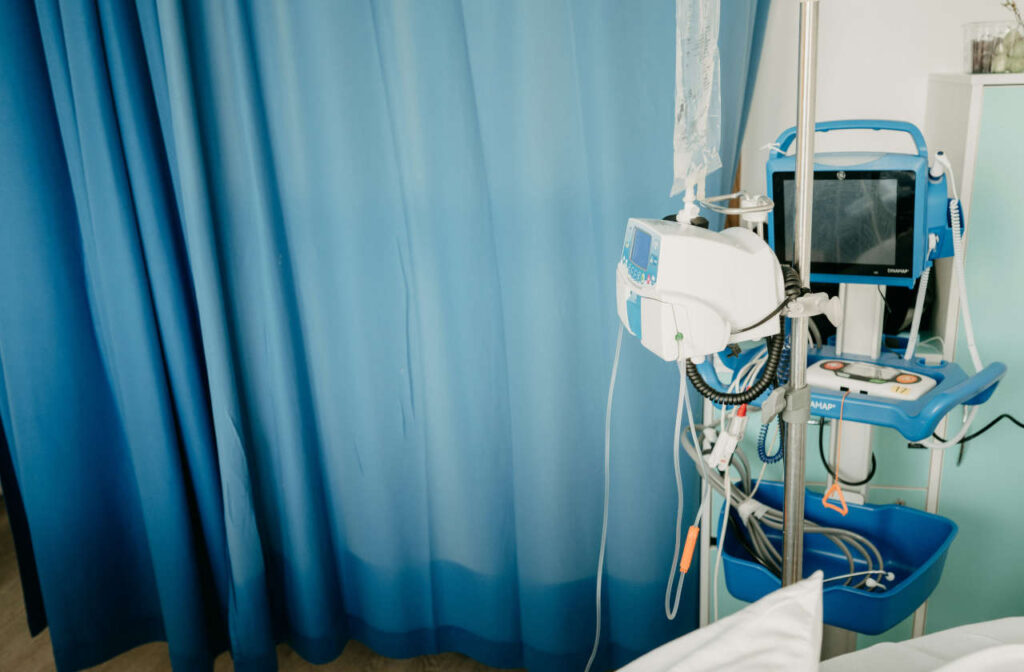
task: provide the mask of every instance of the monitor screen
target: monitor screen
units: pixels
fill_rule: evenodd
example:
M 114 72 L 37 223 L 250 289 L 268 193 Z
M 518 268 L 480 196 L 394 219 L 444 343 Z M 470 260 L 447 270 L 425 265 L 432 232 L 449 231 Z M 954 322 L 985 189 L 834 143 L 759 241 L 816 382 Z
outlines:
M 651 235 L 637 227 L 635 230 L 630 257 L 632 263 L 641 269 L 647 269 L 651 244 Z
M 813 200 L 811 250 L 812 272 L 844 275 L 910 277 L 912 269 L 915 173 L 911 171 L 819 171 L 815 172 Z M 773 174 L 773 195 L 775 199 L 775 246 L 785 261 L 791 263 L 794 257 L 795 183 L 792 172 Z

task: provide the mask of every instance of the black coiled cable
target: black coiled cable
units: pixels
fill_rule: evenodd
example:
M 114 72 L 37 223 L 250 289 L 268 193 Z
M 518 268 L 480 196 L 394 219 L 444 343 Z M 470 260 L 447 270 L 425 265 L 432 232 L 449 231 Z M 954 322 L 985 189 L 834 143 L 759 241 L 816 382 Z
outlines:
M 785 303 L 811 291 L 807 288 L 802 287 L 799 275 L 795 269 L 785 264 L 782 268 L 784 283 L 784 292 L 787 299 Z
M 735 393 L 728 393 L 717 390 L 704 380 L 691 360 L 687 358 L 685 366 L 687 377 L 701 395 L 715 403 L 734 406 L 748 403 L 756 399 L 776 381 L 776 376 L 785 343 L 785 316 L 780 314 L 789 303 L 808 291 L 801 285 L 799 275 L 792 267 L 782 266 L 784 283 L 785 299 L 769 314 L 757 322 L 733 333 L 741 333 L 760 326 L 776 315 L 779 315 L 780 334 L 768 338 L 768 357 L 761 375 L 757 381 L 747 390 Z
M 701 395 L 715 403 L 735 406 L 751 402 L 756 399 L 772 384 L 775 379 L 785 340 L 784 335 L 780 334 L 769 338 L 767 361 L 760 377 L 751 387 L 744 391 L 736 393 L 730 393 L 722 392 L 714 388 L 703 379 L 692 360 L 686 359 L 686 371 L 687 377 Z M 780 328 L 784 330 L 784 316 L 779 316 Z

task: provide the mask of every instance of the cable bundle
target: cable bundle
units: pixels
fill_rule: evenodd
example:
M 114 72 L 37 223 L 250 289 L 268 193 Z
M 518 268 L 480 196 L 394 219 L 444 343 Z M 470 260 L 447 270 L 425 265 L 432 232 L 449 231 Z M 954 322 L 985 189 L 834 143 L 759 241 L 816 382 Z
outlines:
M 757 510 L 738 525 L 731 515 L 728 521 L 750 555 L 776 575 L 781 576 L 782 556 L 768 538 L 766 529 L 782 531 L 783 527 L 783 511 L 758 503 Z M 868 574 L 857 573 L 863 578 L 852 587 L 873 590 L 878 586 L 867 586 L 870 574 L 885 573 L 884 561 L 878 548 L 866 537 L 850 530 L 824 526 L 805 520 L 804 529 L 806 533 L 822 534 L 836 545 L 847 558 L 851 574 L 857 572 L 855 554 L 865 561 Z M 745 504 L 756 494 L 757 484 L 752 484 L 749 463 L 741 451 L 736 451 L 731 466 L 737 469 L 741 479 L 737 485 L 726 484 L 726 476 L 717 470 L 702 470 L 705 479 L 714 491 L 727 498 L 732 509 L 746 512 Z M 699 467 L 703 462 L 700 452 L 684 434 L 681 438 L 685 451 Z M 844 585 L 850 585 L 855 576 L 845 578 Z M 700 431 L 704 426 L 697 426 L 695 430 Z

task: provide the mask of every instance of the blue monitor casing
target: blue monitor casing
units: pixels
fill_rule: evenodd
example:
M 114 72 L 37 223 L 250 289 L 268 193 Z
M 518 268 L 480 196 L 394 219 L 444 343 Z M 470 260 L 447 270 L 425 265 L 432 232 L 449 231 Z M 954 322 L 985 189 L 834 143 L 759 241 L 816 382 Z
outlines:
M 945 176 L 935 179 L 929 176 L 927 147 L 919 130 L 907 122 L 876 120 L 849 120 L 818 123 L 815 131 L 858 129 L 888 130 L 906 132 L 912 137 L 918 150 L 917 154 L 851 152 L 815 154 L 811 281 L 824 283 L 863 283 L 911 287 L 933 258 L 949 254 Z M 778 148 L 767 163 L 767 193 L 776 205 L 769 217 L 768 241 L 783 263 L 793 263 L 793 204 L 795 189 L 795 157 L 784 155 L 796 136 L 796 127 L 783 131 L 778 140 Z

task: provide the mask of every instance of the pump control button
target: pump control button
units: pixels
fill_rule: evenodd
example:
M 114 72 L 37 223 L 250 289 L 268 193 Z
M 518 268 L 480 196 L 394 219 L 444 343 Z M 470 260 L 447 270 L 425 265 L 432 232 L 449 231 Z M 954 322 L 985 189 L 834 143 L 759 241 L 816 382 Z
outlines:
M 838 361 L 828 361 L 823 364 L 822 368 L 832 371 L 837 371 L 842 369 L 846 365 L 842 362 Z
M 921 380 L 920 377 L 912 374 L 902 374 L 897 376 L 895 380 L 896 382 L 904 385 L 917 383 Z

